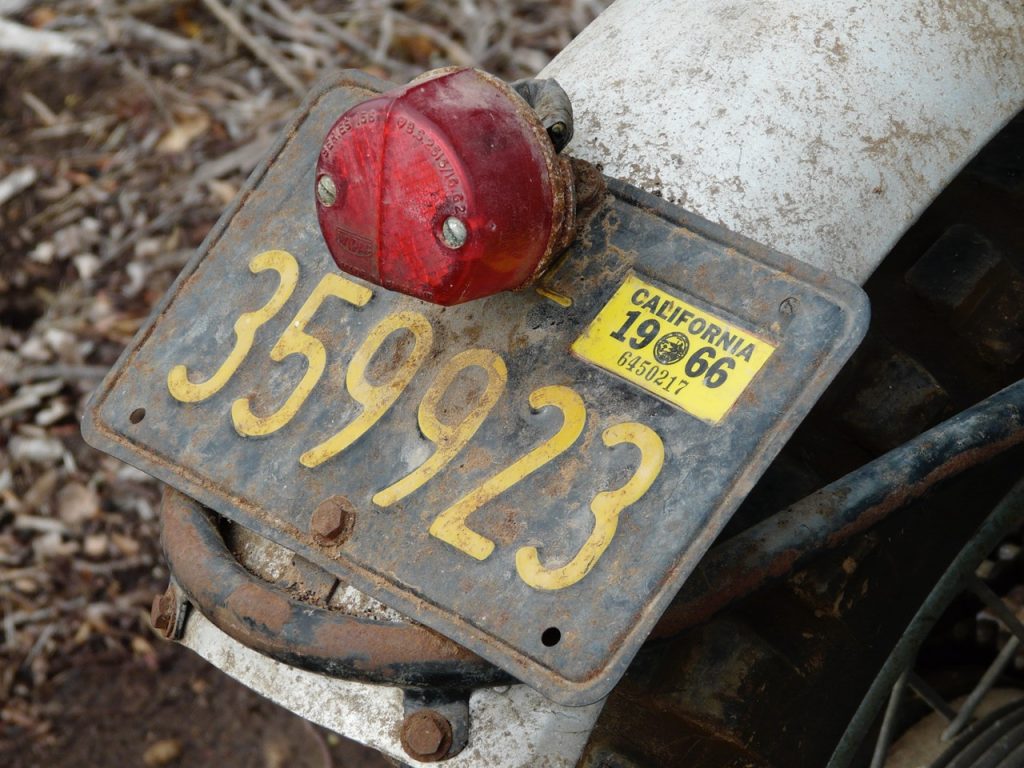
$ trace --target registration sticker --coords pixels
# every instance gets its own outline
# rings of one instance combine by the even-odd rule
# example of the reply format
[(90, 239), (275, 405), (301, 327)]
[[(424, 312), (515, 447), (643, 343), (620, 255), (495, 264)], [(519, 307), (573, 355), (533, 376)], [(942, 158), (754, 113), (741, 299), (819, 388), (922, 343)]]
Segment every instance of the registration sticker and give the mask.
[(630, 274), (582, 335), (571, 346), (575, 354), (703, 420), (716, 423), (722, 419), (777, 348), (739, 325), (693, 305), (666, 290), (650, 284)]

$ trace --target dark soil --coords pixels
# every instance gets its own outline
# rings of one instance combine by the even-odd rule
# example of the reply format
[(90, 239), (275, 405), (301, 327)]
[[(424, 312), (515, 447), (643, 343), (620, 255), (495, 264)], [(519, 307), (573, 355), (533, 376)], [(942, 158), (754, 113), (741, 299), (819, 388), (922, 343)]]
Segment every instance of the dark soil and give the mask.
[(0, 742), (0, 765), (15, 768), (109, 766), (158, 766), (162, 765), (271, 768), (381, 768), (392, 765), (375, 751), (320, 729), (249, 691), (183, 647), (164, 643), (150, 660), (95, 659), (69, 668), (42, 687), (37, 700), (44, 712), (53, 716), (52, 726), (45, 735), (22, 735)]

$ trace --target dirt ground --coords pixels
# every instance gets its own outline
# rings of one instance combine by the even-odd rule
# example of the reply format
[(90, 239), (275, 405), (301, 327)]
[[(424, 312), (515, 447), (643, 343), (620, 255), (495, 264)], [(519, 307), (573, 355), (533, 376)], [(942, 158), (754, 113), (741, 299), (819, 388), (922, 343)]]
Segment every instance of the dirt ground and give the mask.
[(192, 655), (158, 640), (149, 626), (148, 607), (168, 578), (159, 550), (158, 487), (149, 477), (85, 446), (77, 426), (86, 399), (242, 184), (309, 87), (329, 68), (355, 67), (402, 82), (428, 68), (452, 64), (478, 65), (510, 80), (535, 73), (608, 3), (604, 0), (464, 0), (448, 3), (403, 1), (182, 0), (0, 0), (0, 766), (241, 765), (380, 765), (379, 759), (327, 736), (246, 691)]
[(36, 700), (42, 713), (53, 718), (54, 726), (44, 739), (23, 731), (0, 751), (0, 763), (9, 768), (160, 765), (216, 766), (259, 766), (269, 768), (382, 768), (393, 765), (375, 751), (318, 728), (249, 691), (183, 647), (165, 644), (149, 658), (124, 659), (115, 656), (76, 663), (38, 689)]

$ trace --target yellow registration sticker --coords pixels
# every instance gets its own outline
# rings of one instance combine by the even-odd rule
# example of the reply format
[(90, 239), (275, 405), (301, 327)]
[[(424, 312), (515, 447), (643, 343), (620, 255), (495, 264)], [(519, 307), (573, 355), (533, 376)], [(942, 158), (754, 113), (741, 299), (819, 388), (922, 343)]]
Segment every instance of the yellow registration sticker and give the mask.
[(649, 284), (630, 274), (571, 349), (576, 355), (632, 383), (701, 419), (714, 423), (722, 419), (777, 348), (743, 327), (696, 307), (665, 290)]

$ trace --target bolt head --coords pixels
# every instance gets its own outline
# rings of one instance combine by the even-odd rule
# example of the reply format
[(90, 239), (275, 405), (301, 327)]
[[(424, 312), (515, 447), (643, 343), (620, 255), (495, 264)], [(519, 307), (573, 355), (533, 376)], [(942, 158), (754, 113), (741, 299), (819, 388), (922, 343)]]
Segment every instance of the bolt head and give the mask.
[(354, 514), (354, 508), (346, 498), (341, 496), (332, 496), (322, 502), (313, 513), (310, 526), (313, 533), (320, 538), (338, 542), (343, 541), (351, 530)]
[(408, 715), (402, 725), (401, 740), (403, 747), (409, 756), (421, 762), (434, 762), (446, 757), (451, 747), (453, 736), (451, 723), (442, 715), (435, 710), (423, 709)]
[(323, 175), (318, 179), (316, 190), (318, 199), (323, 206), (330, 207), (336, 202), (337, 196), (337, 190), (334, 180), (329, 176)]
[(445, 245), (452, 249), (457, 249), (462, 247), (465, 243), (468, 236), (468, 232), (465, 223), (458, 218), (453, 216), (446, 219), (443, 224), (442, 229), (442, 240)]

